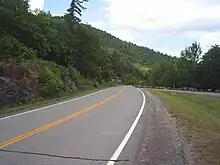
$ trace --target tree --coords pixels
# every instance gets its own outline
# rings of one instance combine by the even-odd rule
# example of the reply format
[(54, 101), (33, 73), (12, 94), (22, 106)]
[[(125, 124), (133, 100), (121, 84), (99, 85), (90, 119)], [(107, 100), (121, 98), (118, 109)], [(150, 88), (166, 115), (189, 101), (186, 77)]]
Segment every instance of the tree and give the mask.
[(83, 6), (81, 5), (85, 2), (87, 2), (90, 0), (72, 0), (71, 5), (70, 3), (70, 8), (66, 11), (68, 11), (68, 14), (64, 17), (68, 20), (71, 20), (72, 22), (77, 23), (81, 22), (80, 18), (78, 17), (81, 16), (82, 16), (82, 10), (83, 10), (87, 9)]
[(177, 74), (176, 81), (176, 86), (179, 87), (192, 87), (194, 84), (194, 76), (193, 78), (194, 68), (195, 68), (191, 61), (187, 60), (183, 58), (179, 58), (174, 61), (174, 65), (176, 69)]
[(193, 43), (192, 44), (192, 45), (184, 49), (181, 53), (181, 57), (186, 59), (190, 61), (194, 64), (198, 63), (199, 59), (200, 60), (202, 52), (202, 49), (199, 43), (195, 42)]
[(200, 74), (202, 86), (204, 86), (205, 88), (209, 88), (214, 90), (213, 91), (216, 89), (220, 89), (220, 83), (219, 85), (220, 79), (220, 46), (218, 45), (213, 45), (203, 57), (203, 60), (200, 65)]

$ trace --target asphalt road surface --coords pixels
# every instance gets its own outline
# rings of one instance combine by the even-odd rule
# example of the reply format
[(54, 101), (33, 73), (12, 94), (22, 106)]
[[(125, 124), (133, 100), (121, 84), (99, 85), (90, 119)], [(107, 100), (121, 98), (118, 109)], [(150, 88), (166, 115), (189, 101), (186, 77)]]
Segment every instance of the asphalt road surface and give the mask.
[[(133, 87), (116, 87), (112, 88), (109, 88), (100, 92), (64, 103), (22, 114), (0, 119), (0, 150), (0, 164), (4, 165), (84, 165), (93, 164), (97, 165), (102, 164), (108, 165), (119, 164), (126, 164), (129, 162), (119, 162), (107, 161), (110, 160), (129, 160), (134, 157), (139, 138), (141, 134), (141, 130), (137, 125), (144, 109), (145, 102), (144, 93)], [(81, 160), (73, 159), (50, 157), (55, 156), (77, 157)], [(127, 151), (122, 154), (122, 153), (126, 147)], [(38, 154), (50, 154), (48, 155), (40, 155)], [(119, 157), (123, 154), (123, 158)], [(85, 160), (88, 158), (93, 160)], [(105, 161), (100, 161), (101, 158)]]
[(175, 130), (175, 125), (172, 125), (172, 121), (160, 101), (148, 92), (130, 86), (122, 87), (110, 88), (85, 96), (54, 105), (3, 118), (0, 119), (0, 165), (115, 165), (160, 165), (185, 165), (186, 161), (182, 147), (182, 143)]

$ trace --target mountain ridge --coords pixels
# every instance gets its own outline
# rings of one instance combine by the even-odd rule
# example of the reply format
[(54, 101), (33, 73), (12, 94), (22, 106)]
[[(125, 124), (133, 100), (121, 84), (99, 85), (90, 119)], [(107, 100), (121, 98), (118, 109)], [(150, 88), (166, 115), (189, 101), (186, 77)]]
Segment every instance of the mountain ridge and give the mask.
[(145, 63), (149, 63), (158, 62), (171, 59), (172, 58), (171, 56), (153, 49), (149, 48), (145, 46), (141, 46), (131, 42), (125, 41), (115, 36), (108, 32), (101, 29), (96, 28), (91, 25), (85, 24), (83, 25), (86, 26), (96, 33), (99, 37), (103, 45), (104, 45), (107, 47), (113, 48), (116, 50), (121, 50), (119, 49), (123, 50), (119, 52), (123, 53), (127, 53), (127, 55), (131, 54), (132, 55), (136, 54), (137, 59), (132, 59), (135, 60), (140, 60), (135, 62), (141, 62), (142, 59), (144, 62)]

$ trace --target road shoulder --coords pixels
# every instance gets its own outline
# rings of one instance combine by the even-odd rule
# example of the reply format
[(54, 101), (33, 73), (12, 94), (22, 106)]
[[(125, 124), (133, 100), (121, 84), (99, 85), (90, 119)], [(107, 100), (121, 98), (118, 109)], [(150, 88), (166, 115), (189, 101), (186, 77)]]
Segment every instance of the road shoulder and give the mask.
[(144, 125), (142, 129), (142, 136), (140, 140), (136, 154), (135, 160), (133, 162), (134, 165), (142, 165), (146, 164), (153, 165), (160, 164), (167, 165), (165, 164), (173, 165), (177, 165), (175, 164), (182, 165), (187, 164), (187, 156), (186, 158), (188, 147), (184, 141), (184, 140), (177, 130), (177, 126), (174, 119), (173, 120), (171, 116), (165, 109), (162, 102), (158, 98), (154, 96), (149, 92), (145, 90), (146, 99), (145, 116)]
[(212, 164), (214, 165), (219, 164), (220, 160), (220, 126), (220, 99), (211, 95), (196, 94), (171, 91), (167, 91), (149, 90), (154, 94), (160, 98), (169, 112), (176, 119), (179, 129), (177, 130), (181, 131), (184, 138), (187, 139), (189, 146), (189, 164), (211, 165)]

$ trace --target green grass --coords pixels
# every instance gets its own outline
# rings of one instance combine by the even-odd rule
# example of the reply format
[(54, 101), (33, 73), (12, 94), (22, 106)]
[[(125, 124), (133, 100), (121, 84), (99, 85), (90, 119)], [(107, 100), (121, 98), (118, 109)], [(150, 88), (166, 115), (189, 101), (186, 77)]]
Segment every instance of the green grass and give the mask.
[(106, 87), (101, 87), (103, 88), (96, 88), (88, 90), (80, 91), (77, 92), (73, 94), (64, 94), (63, 96), (54, 98), (46, 99), (41, 100), (37, 101), (30, 102), (22, 105), (15, 105), (7, 107), (4, 107), (0, 109), (0, 117), (2, 117), (14, 114), (21, 112), (28, 111), (34, 109), (39, 108), (50, 105), (63, 101), (71, 99), (85, 95), (91, 93), (98, 91), (105, 88)]
[(186, 133), (186, 135), (194, 145), (195, 150), (200, 154), (200, 158), (204, 164), (220, 164), (220, 98), (218, 97), (206, 96), (202, 95), (179, 93), (167, 91), (149, 90), (154, 94), (158, 96), (164, 104), (168, 111), (179, 119), (188, 130)]

